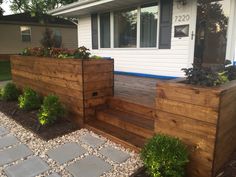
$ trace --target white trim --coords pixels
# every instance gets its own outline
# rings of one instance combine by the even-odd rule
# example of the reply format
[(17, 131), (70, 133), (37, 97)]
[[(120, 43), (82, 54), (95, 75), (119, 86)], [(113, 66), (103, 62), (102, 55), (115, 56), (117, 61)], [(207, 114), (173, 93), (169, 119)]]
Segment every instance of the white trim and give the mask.
[(197, 13), (197, 0), (192, 0), (191, 10), (190, 15), (191, 19), (189, 25), (190, 25), (189, 28), (190, 28), (189, 31), (189, 56), (188, 60), (187, 67), (192, 67), (193, 61), (194, 63), (195, 48), (196, 32)]
[[(158, 2), (158, 8), (157, 6), (158, 10), (158, 14), (157, 25), (157, 32), (156, 47), (155, 48), (159, 49), (159, 40), (160, 26), (160, 21), (161, 15), (160, 17), (161, 12), (160, 14), (161, 10), (161, 3), (160, 5), (161, 1), (159, 0), (158, 0), (157, 4)], [(172, 17), (173, 19), (173, 15), (172, 13)], [(174, 2), (173, 5), (174, 7)], [(173, 25), (173, 22), (172, 23)]]
[[(104, 4), (105, 3), (113, 2), (115, 0), (101, 0), (99, 1), (95, 0), (91, 0), (93, 1), (88, 1), (82, 4), (79, 0), (79, 3), (73, 3), (68, 5), (61, 8), (50, 11), (49, 10), (49, 14), (56, 16), (72, 12), (77, 11), (88, 8), (95, 6)], [(94, 1), (96, 2), (93, 2)]]
[(235, 48), (236, 36), (234, 32), (234, 31), (236, 27), (236, 5), (235, 0), (232, 0), (230, 1), (231, 5), (228, 25), (227, 38), (226, 55), (226, 59), (231, 60), (233, 62), (235, 55)]
[(97, 19), (98, 33), (98, 50), (99, 48), (100, 50), (101, 46), (100, 40), (101, 42), (100, 37), (100, 14), (97, 14)]
[(113, 48), (114, 48), (114, 12), (110, 12), (110, 47)]
[(141, 33), (141, 8), (139, 5), (137, 8), (137, 29), (136, 44), (136, 48), (140, 48), (140, 41), (141, 43), (140, 39), (141, 35), (140, 37)]

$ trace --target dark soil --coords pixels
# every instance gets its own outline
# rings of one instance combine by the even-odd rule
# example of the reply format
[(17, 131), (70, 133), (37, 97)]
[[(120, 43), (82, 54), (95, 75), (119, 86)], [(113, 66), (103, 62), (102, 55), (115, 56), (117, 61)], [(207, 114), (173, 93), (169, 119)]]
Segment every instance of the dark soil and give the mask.
[(69, 120), (65, 118), (60, 118), (55, 124), (46, 126), (40, 126), (40, 125), (37, 118), (38, 111), (28, 111), (20, 110), (18, 107), (17, 102), (8, 102), (0, 101), (0, 111), (7, 115), (9, 118), (13, 119), (18, 123), (22, 125), (25, 128), (29, 130), (35, 134), (42, 139), (46, 140), (47, 141), (63, 135), (67, 134), (76, 130), (79, 128), (74, 123)]
[(150, 175), (148, 175), (145, 168), (143, 167), (142, 167), (139, 169), (132, 175), (129, 177), (150, 177)]

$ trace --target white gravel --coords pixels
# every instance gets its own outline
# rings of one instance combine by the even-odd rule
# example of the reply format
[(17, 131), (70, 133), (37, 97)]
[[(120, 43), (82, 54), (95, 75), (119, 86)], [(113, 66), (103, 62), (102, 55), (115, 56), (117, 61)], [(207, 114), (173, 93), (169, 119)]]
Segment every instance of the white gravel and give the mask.
[[(59, 174), (64, 177), (69, 177), (71, 176), (68, 171), (65, 170), (65, 167), (89, 155), (95, 155), (103, 159), (114, 167), (110, 172), (104, 174), (102, 177), (128, 177), (139, 168), (143, 165), (140, 159), (138, 154), (133, 151), (126, 149), (120, 145), (113, 142), (86, 129), (81, 129), (61, 137), (56, 138), (52, 140), (46, 141), (41, 139), (17, 123), (13, 120), (7, 117), (7, 116), (0, 112), (0, 125), (8, 129), (11, 133), (13, 135), (17, 137), (21, 143), (25, 144), (34, 152), (34, 156), (38, 156), (48, 163), (51, 169), (40, 175), (37, 177), (44, 177), (53, 172), (57, 172)], [(88, 151), (86, 153), (70, 162), (60, 165), (58, 164), (47, 156), (46, 153), (49, 149), (55, 148), (62, 144), (68, 142), (77, 142)], [(107, 146), (111, 146), (120, 150), (127, 152), (130, 156), (128, 160), (121, 164), (114, 163), (105, 157), (98, 153), (100, 149)], [(80, 140), (80, 136), (88, 133), (93, 136), (98, 137), (105, 140), (105, 144), (98, 148), (99, 149), (94, 149), (87, 145), (82, 143)], [(6, 177), (5, 172), (4, 174), (3, 168), (10, 165), (16, 164), (20, 162), (25, 159), (22, 159), (7, 165), (0, 167), (0, 177)]]

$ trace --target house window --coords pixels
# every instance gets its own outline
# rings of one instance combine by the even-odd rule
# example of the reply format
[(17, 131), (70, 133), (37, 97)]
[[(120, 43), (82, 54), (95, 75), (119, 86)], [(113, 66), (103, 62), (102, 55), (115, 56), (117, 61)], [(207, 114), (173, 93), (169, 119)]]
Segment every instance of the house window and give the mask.
[(55, 29), (53, 30), (54, 32), (53, 38), (54, 40), (54, 47), (59, 48), (61, 48), (62, 44), (62, 37), (61, 33), (59, 29)]
[(130, 10), (119, 11), (114, 13), (114, 47), (117, 48), (133, 48), (137, 46), (137, 9), (128, 9)]
[[(171, 47), (172, 18), (173, 4), (173, 0), (161, 0), (161, 4), (159, 0), (157, 0), (151, 3), (142, 4), (138, 6), (109, 13), (104, 13), (99, 15), (99, 18), (94, 18), (92, 15), (92, 44), (96, 43), (96, 48), (94, 46), (93, 49), (105, 48), (149, 48), (170, 49)], [(97, 24), (100, 18), (99, 26)]]
[(158, 13), (158, 7), (157, 3), (153, 4), (152, 4), (141, 6), (140, 19), (140, 47), (156, 47), (157, 45), (157, 31)]
[(103, 48), (110, 48), (110, 13), (103, 13), (105, 14), (101, 14), (100, 17), (100, 47)]
[(30, 42), (31, 40), (31, 27), (26, 26), (22, 26), (20, 27), (21, 33), (22, 42)]

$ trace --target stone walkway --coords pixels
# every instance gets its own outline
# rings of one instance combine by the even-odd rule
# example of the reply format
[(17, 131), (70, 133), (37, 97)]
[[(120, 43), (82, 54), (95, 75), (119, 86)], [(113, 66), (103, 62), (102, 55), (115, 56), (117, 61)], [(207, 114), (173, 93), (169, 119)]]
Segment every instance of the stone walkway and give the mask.
[[(34, 143), (41, 143), (33, 136), (25, 140), (19, 139), (20, 132), (18, 133), (12, 131), (4, 125), (2, 125), (0, 120), (0, 172), (0, 176), (15, 177), (30, 177), (37, 176), (58, 177), (63, 176), (86, 177), (113, 176), (129, 176), (136, 169), (140, 167), (141, 163), (137, 159), (137, 155), (124, 149), (120, 148), (105, 138), (97, 136), (85, 129), (80, 131), (79, 136), (72, 133), (72, 137), (78, 137), (78, 141), (71, 139), (68, 135), (63, 138), (59, 138), (53, 142), (45, 142), (40, 145), (39, 144), (35, 145)], [(65, 141), (65, 139), (70, 139), (70, 141)], [(52, 145), (48, 147), (47, 143)], [(133, 168), (132, 170), (125, 168)], [(33, 142), (34, 146), (31, 146)], [(1, 120), (1, 113), (0, 118)]]

